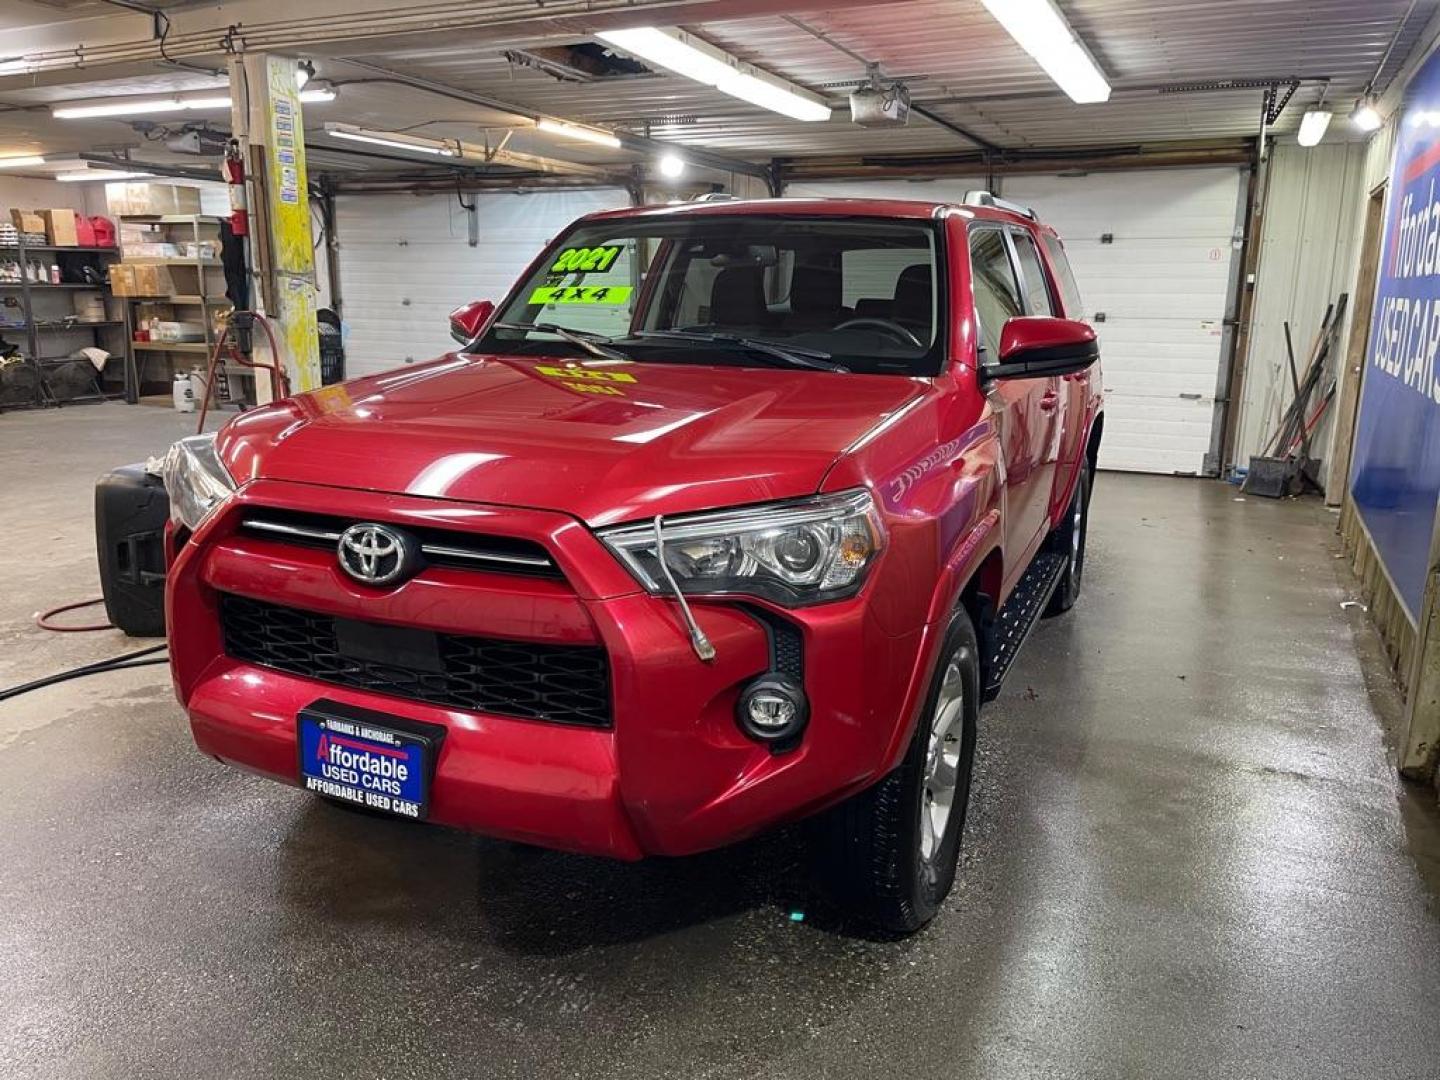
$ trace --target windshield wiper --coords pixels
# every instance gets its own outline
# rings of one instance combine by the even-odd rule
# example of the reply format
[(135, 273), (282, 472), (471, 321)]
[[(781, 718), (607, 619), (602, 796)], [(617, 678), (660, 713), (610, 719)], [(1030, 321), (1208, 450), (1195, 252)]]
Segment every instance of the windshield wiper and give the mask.
[(516, 331), (538, 331), (552, 334), (598, 357), (618, 361), (631, 362), (631, 358), (606, 345), (614, 339), (591, 331), (573, 330), (551, 323), (526, 324), (506, 322), (498, 322), (493, 324), (495, 328)]
[(772, 356), (797, 367), (843, 373), (849, 373), (850, 368), (831, 360), (831, 354), (823, 351), (780, 344), (766, 340), (719, 333), (676, 330), (645, 330), (632, 333), (630, 337), (638, 339), (665, 339), (691, 341), (739, 347)]

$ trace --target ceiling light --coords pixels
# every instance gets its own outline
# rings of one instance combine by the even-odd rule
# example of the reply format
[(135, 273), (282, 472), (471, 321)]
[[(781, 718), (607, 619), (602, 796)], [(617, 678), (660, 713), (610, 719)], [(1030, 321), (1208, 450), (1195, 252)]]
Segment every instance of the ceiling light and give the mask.
[(306, 85), (315, 75), (315, 68), (312, 62), (308, 60), (302, 60), (297, 63), (295, 74), (295, 80), (297, 88), (303, 90)]
[(29, 156), (0, 157), (0, 169), (7, 168), (23, 168), (43, 165), (45, 161), (43, 156)]
[(799, 120), (821, 121), (830, 119), (831, 111), (822, 99), (789, 82), (755, 69), (698, 38), (679, 30), (644, 27), (597, 33), (599, 39), (647, 62), (708, 85), (737, 98)]
[(1311, 109), (1303, 115), (1297, 138), (1299, 145), (1305, 147), (1313, 147), (1321, 141), (1325, 134), (1332, 116), (1331, 112), (1321, 109)]
[(1072, 100), (1078, 103), (1097, 103), (1109, 100), (1111, 88), (1095, 61), (1052, 0), (981, 0), (990, 14)]
[[(60, 119), (78, 119), (171, 113), (175, 112), (230, 109), (232, 103), (228, 90), (159, 97), (121, 97), (60, 104), (52, 107), (52, 117)], [(300, 91), (299, 98), (304, 103), (321, 103), (335, 100), (337, 93), (334, 88), (317, 88)]]
[(663, 176), (669, 179), (678, 179), (684, 174), (686, 166), (684, 159), (674, 152), (666, 152), (660, 156), (657, 162), (658, 171)]
[(105, 169), (84, 169), (58, 173), (52, 178), (58, 181), (65, 182), (112, 181), (149, 177), (155, 175), (150, 173), (141, 171), (109, 170)]
[(605, 130), (567, 122), (542, 118), (536, 122), (536, 129), (552, 134), (617, 149), (621, 147), (621, 140), (611, 132)]
[(176, 112), (207, 109), (222, 109), (231, 107), (228, 92), (199, 95), (175, 95), (164, 97), (134, 97), (94, 100), (83, 103), (60, 104), (52, 107), (52, 117), (62, 119), (75, 119)]
[(1361, 131), (1372, 132), (1379, 129), (1383, 124), (1383, 120), (1370, 97), (1362, 97), (1357, 100), (1355, 107), (1350, 116), (1351, 123)]
[(413, 152), (449, 157), (460, 157), (458, 146), (455, 142), (397, 133), (374, 131), (336, 123), (326, 123), (325, 132), (333, 137)]

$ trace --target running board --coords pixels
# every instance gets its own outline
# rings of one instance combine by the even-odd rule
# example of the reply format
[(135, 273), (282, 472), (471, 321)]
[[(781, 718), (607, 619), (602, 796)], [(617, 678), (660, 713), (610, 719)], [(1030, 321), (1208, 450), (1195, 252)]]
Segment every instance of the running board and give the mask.
[(983, 635), (981, 668), (983, 680), (982, 701), (989, 701), (997, 696), (1013, 662), (1048, 603), (1067, 565), (1067, 555), (1043, 552), (1036, 556), (997, 615), (988, 622)]

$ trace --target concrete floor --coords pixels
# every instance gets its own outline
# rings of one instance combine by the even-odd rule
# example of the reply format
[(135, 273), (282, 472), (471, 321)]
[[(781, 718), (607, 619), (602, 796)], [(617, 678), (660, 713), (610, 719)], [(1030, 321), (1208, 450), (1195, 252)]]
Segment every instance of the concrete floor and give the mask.
[[(929, 931), (897, 945), (851, 938), (806, 893), (795, 830), (702, 858), (631, 865), (517, 850), (449, 831), (360, 818), (199, 756), (160, 667), (96, 677), (0, 704), (0, 1077), (266, 1077), (903, 1078), (1408, 1077), (1440, 1076), (1440, 926), (1427, 880), (1437, 866), (1434, 802), (1398, 787), (1380, 717), (1394, 696), (1380, 668), (1361, 669), (1375, 644), (1347, 598), (1330, 515), (1313, 502), (1242, 501), (1221, 483), (1107, 474), (1096, 485), (1086, 593), (1072, 615), (1041, 624), (1000, 698), (983, 713), (974, 800), (957, 891)], [(158, 450), (188, 425), (167, 410), (110, 405), (0, 416), (0, 686), (136, 645), (113, 634), (51, 636), (29, 626), (34, 609), (94, 593), (90, 484), (102, 470)]]

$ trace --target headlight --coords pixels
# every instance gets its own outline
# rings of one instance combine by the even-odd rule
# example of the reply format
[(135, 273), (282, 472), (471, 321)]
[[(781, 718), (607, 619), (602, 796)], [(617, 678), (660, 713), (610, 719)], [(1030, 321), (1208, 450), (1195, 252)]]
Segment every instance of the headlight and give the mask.
[(173, 444), (165, 457), (162, 474), (169, 501), (171, 520), (193, 531), (236, 490), (236, 485), (216, 454), (214, 433), (187, 437)]
[[(737, 510), (680, 516), (663, 521), (665, 560), (680, 589), (687, 594), (752, 594), (790, 607), (841, 598), (855, 594), (884, 543), (883, 528), (869, 492), (857, 491)], [(656, 532), (652, 522), (599, 530), (599, 535), (651, 593), (669, 592), (660, 565)]]

